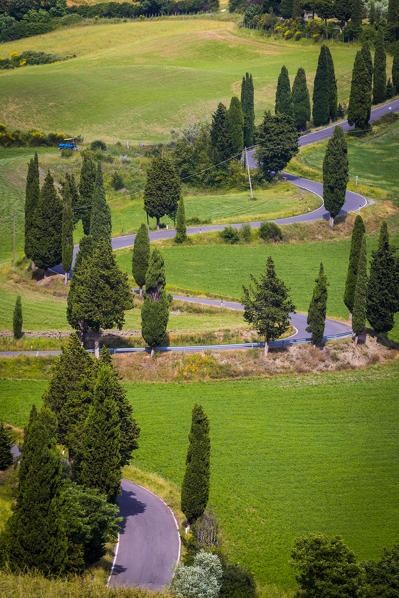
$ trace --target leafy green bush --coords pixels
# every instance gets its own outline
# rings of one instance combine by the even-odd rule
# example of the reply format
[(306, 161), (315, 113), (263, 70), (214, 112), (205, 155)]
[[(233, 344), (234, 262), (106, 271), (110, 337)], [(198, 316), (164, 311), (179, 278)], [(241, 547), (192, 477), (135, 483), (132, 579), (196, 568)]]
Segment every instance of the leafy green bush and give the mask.
[(229, 226), (227, 227), (226, 227), (219, 233), (221, 238), (227, 243), (233, 244), (238, 243), (239, 239), (239, 234), (237, 230), (230, 226)]
[(207, 224), (211, 223), (211, 220), (209, 219), (202, 219), (196, 216), (186, 219), (186, 225), (196, 225)]
[(102, 151), (106, 151), (107, 148), (106, 143), (101, 140), (93, 140), (95, 141), (91, 142), (90, 147), (92, 151), (98, 151), (96, 150)]
[(54, 54), (50, 54), (43, 52), (39, 52), (28, 50), (18, 54), (15, 52), (11, 54), (10, 58), (0, 58), (0, 69), (12, 69), (22, 67), (26, 65), (33, 65), (48, 64), (66, 60), (74, 56), (61, 57)]
[(238, 564), (233, 564), (227, 563), (224, 568), (222, 586), (219, 596), (221, 598), (256, 598), (257, 595), (256, 590), (256, 584), (252, 573)]
[(181, 565), (177, 567), (174, 578), (171, 583), (170, 590), (177, 595), (182, 595), (186, 598), (196, 598), (200, 596), (203, 598), (215, 598), (218, 596), (222, 581), (223, 574), (221, 562), (217, 555), (201, 551), (194, 558), (194, 562), (193, 566), (189, 566)]
[(251, 242), (252, 234), (251, 228), (249, 224), (244, 224), (241, 228), (239, 232), (240, 239), (245, 243), (249, 243)]
[(73, 154), (73, 150), (66, 148), (65, 148), (61, 150), (61, 157), (64, 158), (70, 158)]
[(114, 171), (112, 176), (111, 183), (113, 189), (117, 191), (123, 188), (124, 187), (124, 183), (121, 175), (119, 171)]
[(259, 231), (259, 237), (266, 241), (270, 241), (277, 242), (283, 240), (283, 234), (281, 229), (276, 223), (272, 222), (262, 222)]

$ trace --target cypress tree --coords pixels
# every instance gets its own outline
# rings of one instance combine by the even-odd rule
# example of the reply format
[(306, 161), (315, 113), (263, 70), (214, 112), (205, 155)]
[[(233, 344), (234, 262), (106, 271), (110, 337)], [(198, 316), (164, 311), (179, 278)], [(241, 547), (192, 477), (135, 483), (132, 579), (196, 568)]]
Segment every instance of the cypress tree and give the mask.
[(142, 335), (145, 341), (151, 347), (151, 355), (154, 356), (154, 348), (164, 342), (166, 334), (169, 312), (169, 303), (165, 293), (165, 272), (164, 261), (161, 254), (158, 249), (154, 249), (151, 255), (148, 268), (146, 275), (146, 295), (141, 309), (142, 329)]
[(120, 427), (118, 415), (118, 409), (113, 395), (114, 389), (114, 376), (109, 366), (100, 363), (95, 387), (93, 404), (90, 408), (83, 430), (81, 465), (77, 478), (79, 483), (89, 488), (96, 488), (106, 495), (109, 501), (114, 502), (120, 491), (121, 472), (120, 437)]
[(70, 175), (67, 172), (66, 179), (69, 183), (69, 188), (71, 200), (71, 204), (73, 213), (73, 223), (76, 224), (82, 217), (83, 212), (81, 199), (79, 195), (79, 191), (76, 182), (74, 174)]
[(124, 322), (124, 311), (133, 307), (133, 302), (126, 274), (121, 272), (115, 262), (110, 243), (106, 240), (99, 240), (91, 256), (82, 261), (78, 276), (74, 272), (75, 284), (70, 289), (67, 312), (68, 320), (72, 327), (81, 331), (91, 330), (94, 337), (94, 344), (95, 356), (99, 358), (99, 341), (102, 328), (111, 328), (116, 325), (120, 330)]
[(294, 120), (298, 130), (305, 130), (307, 127), (307, 123), (310, 119), (311, 115), (311, 111), (309, 91), (307, 86), (306, 75), (303, 68), (299, 68), (293, 84), (292, 91), (293, 110), (294, 114)]
[(183, 243), (187, 239), (185, 219), (185, 212), (183, 196), (182, 198), (181, 196), (178, 206), (176, 221), (176, 230), (175, 243)]
[(21, 296), (18, 295), (16, 301), (13, 314), (13, 329), (14, 339), (18, 339), (22, 337), (22, 333), (23, 321), (22, 311)]
[(309, 326), (305, 329), (311, 333), (311, 340), (314, 345), (318, 347), (322, 347), (325, 324), (327, 299), (327, 278), (324, 272), (324, 268), (321, 262), (318, 277), (316, 278), (312, 296), (308, 312), (307, 322)]
[(72, 206), (72, 202), (71, 183), (69, 178), (65, 182), (63, 190), (64, 198), (64, 203), (62, 219), (62, 265), (65, 276), (65, 284), (67, 284), (68, 278), (68, 274), (72, 266), (73, 252), (73, 222), (74, 220)]
[(371, 53), (370, 48), (370, 44), (367, 40), (362, 46), (361, 51), (364, 62), (369, 76), (368, 81), (368, 93), (367, 97), (368, 101), (368, 113), (367, 120), (370, 120), (372, 92), (373, 72), (373, 65)]
[(392, 70), (392, 82), (393, 86), (394, 94), (395, 95), (399, 94), (399, 43), (397, 43), (395, 47), (393, 59)]
[(90, 226), (90, 234), (94, 242), (97, 243), (101, 240), (107, 241), (111, 247), (112, 226), (110, 209), (106, 199), (104, 187), (102, 171), (100, 162), (98, 162), (97, 171), (92, 203)]
[(292, 97), (291, 93), (290, 82), (288, 73), (287, 68), (283, 66), (279, 75), (278, 80), (276, 92), (275, 103), (275, 114), (285, 114), (289, 116), (293, 117), (294, 113)]
[(251, 147), (254, 142), (255, 124), (254, 101), (254, 90), (252, 74), (246, 73), (245, 77), (243, 77), (241, 89), (241, 102), (244, 120), (244, 147)]
[(373, 103), (376, 104), (383, 102), (386, 98), (386, 56), (384, 42), (384, 32), (380, 29), (377, 34), (377, 38), (375, 48), (374, 64), (373, 83)]
[(247, 287), (243, 286), (244, 319), (253, 325), (256, 330), (265, 337), (265, 341), (264, 356), (268, 355), (269, 341), (277, 339), (290, 327), (290, 313), (295, 311), (295, 307), (290, 298), (288, 292), (289, 290), (283, 281), (277, 277), (273, 260), (269, 255), (267, 260), (266, 271), (262, 274), (258, 280), (251, 274), (252, 286)]
[(357, 343), (360, 335), (363, 333), (366, 323), (367, 299), (367, 262), (366, 239), (365, 235), (363, 235), (358, 263), (358, 267), (353, 307), (352, 328), (355, 334)]
[(209, 420), (201, 405), (196, 404), (193, 408), (192, 413), (192, 422), (189, 437), (189, 444), (186, 461), (186, 469), (182, 485), (181, 496), (181, 508), (189, 523), (193, 523), (199, 517), (204, 513), (209, 499), (210, 473), (210, 451)]
[(126, 396), (126, 391), (119, 381), (119, 377), (118, 370), (113, 366), (111, 354), (107, 348), (103, 347), (101, 351), (99, 363), (109, 367), (113, 378), (112, 395), (117, 407), (120, 430), (120, 453), (121, 459), (120, 466), (122, 467), (128, 464), (131, 460), (133, 451), (138, 448), (138, 444), (137, 440), (140, 434), (140, 428), (137, 424), (133, 416), (133, 409)]
[(352, 76), (350, 96), (348, 110), (348, 123), (360, 129), (367, 129), (369, 125), (371, 98), (371, 93), (369, 81), (369, 72), (367, 67), (363, 58), (362, 52), (358, 51), (356, 55)]
[(213, 159), (214, 164), (218, 164), (221, 162), (226, 160), (232, 156), (232, 146), (226, 107), (221, 103), (219, 103), (216, 112), (212, 115), (211, 132), (211, 140)]
[(313, 96), (313, 120), (315, 127), (329, 123), (330, 109), (329, 99), (330, 95), (330, 83), (329, 60), (327, 54), (326, 47), (323, 43), (321, 47), (318, 62), (314, 83)]
[(37, 267), (44, 269), (50, 268), (60, 263), (62, 258), (62, 216), (63, 208), (61, 200), (54, 186), (53, 178), (48, 171), (40, 195), (40, 199), (33, 216), (33, 233), (30, 243), (30, 256)]
[(386, 31), (387, 39), (392, 42), (399, 40), (399, 0), (389, 0), (388, 6), (387, 19), (387, 26)]
[(72, 315), (72, 307), (77, 289), (79, 289), (86, 260), (91, 257), (94, 250), (94, 244), (91, 236), (87, 235), (82, 238), (79, 244), (79, 251), (76, 257), (73, 274), (67, 299), (67, 319), (70, 325), (77, 330), (84, 345), (87, 331), (87, 327), (85, 321), (82, 319), (75, 321)]
[(372, 0), (371, 0), (370, 4), (369, 17), (369, 23), (372, 25), (374, 25), (376, 21), (377, 16), (376, 15), (376, 11), (375, 2)]
[(65, 571), (68, 546), (67, 539), (58, 510), (58, 504), (62, 483), (62, 468), (60, 456), (56, 448), (55, 438), (52, 434), (56, 424), (54, 414), (43, 407), (29, 425), (25, 436), (20, 467), (18, 473), (19, 482), (14, 510), (6, 525), (5, 535), (9, 565), (14, 570), (35, 569), (46, 576), (59, 575)]
[(347, 144), (344, 135), (344, 130), (337, 125), (334, 130), (333, 136), (329, 139), (323, 163), (323, 196), (325, 208), (330, 213), (330, 226), (333, 226), (335, 217), (337, 216), (345, 202), (346, 191), (349, 175), (347, 152)]
[(39, 171), (38, 156), (36, 152), (34, 158), (30, 160), (28, 170), (26, 182), (25, 201), (25, 255), (29, 258), (31, 258), (32, 248), (31, 250), (32, 238), (34, 232), (33, 228), (34, 224), (34, 213), (40, 198), (40, 186)]
[(353, 309), (359, 259), (362, 242), (363, 237), (365, 233), (365, 226), (361, 216), (357, 214), (354, 224), (352, 232), (351, 246), (346, 280), (344, 298), (344, 302), (350, 313), (352, 313)]
[(354, 38), (358, 38), (361, 32), (362, 21), (363, 13), (363, 0), (352, 0), (352, 4), (351, 25), (352, 33)]
[(240, 158), (244, 146), (243, 129), (244, 123), (243, 114), (240, 101), (237, 96), (233, 96), (231, 100), (229, 109), (227, 114), (228, 126), (230, 135), (232, 154), (240, 154)]
[(12, 437), (10, 431), (3, 422), (0, 422), (0, 470), (6, 470), (13, 462), (13, 457), (11, 449), (13, 442)]
[(145, 283), (145, 276), (147, 271), (150, 254), (150, 241), (147, 226), (142, 223), (135, 238), (132, 259), (132, 274), (140, 290), (140, 297), (142, 294), (142, 290)]
[(85, 235), (90, 234), (90, 224), (91, 212), (96, 176), (96, 167), (94, 161), (87, 155), (83, 153), (83, 161), (81, 167), (79, 189), (80, 199), (80, 203), (78, 215), (82, 220), (83, 227)]
[(43, 403), (57, 415), (57, 441), (68, 448), (70, 459), (75, 460), (79, 452), (83, 426), (91, 404), (95, 380), (93, 359), (82, 346), (76, 334), (72, 334), (62, 348), (62, 352), (53, 366), (48, 387), (43, 396)]
[(372, 258), (370, 268), (370, 274), (367, 293), (367, 318), (374, 330), (378, 333), (384, 333), (388, 332), (393, 328), (394, 322), (394, 315), (398, 308), (398, 295), (397, 262), (395, 258), (395, 250), (390, 245), (387, 225), (384, 221), (381, 225), (379, 238), (378, 249), (372, 253)]
[(144, 209), (150, 217), (156, 218), (157, 228), (159, 228), (160, 222), (160, 218), (165, 215), (175, 218), (177, 208), (181, 193), (180, 179), (177, 173), (172, 159), (165, 155), (154, 158), (147, 172), (147, 178), (144, 193)]
[(333, 59), (329, 48), (326, 45), (326, 57), (328, 68), (329, 89), (328, 90), (329, 116), (332, 121), (336, 120), (338, 111), (337, 83), (336, 79)]

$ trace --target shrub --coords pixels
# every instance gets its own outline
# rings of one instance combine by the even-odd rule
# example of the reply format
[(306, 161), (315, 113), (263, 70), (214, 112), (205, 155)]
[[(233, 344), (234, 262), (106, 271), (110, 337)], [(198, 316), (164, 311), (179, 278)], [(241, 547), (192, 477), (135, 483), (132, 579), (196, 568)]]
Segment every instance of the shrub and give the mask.
[(177, 595), (182, 595), (186, 598), (215, 598), (218, 596), (221, 587), (223, 572), (220, 560), (216, 555), (200, 551), (194, 558), (194, 566), (188, 566), (182, 565), (177, 567), (174, 578), (171, 583), (170, 590)]
[(220, 237), (227, 243), (233, 244), (238, 243), (239, 239), (239, 234), (237, 230), (230, 226), (228, 226), (223, 229), (220, 233)]
[(241, 239), (244, 243), (249, 243), (251, 242), (252, 234), (251, 228), (249, 224), (244, 224), (241, 228), (239, 232), (239, 235)]
[(266, 241), (270, 241), (277, 242), (283, 240), (283, 234), (281, 229), (278, 225), (273, 222), (262, 222), (259, 231), (259, 237)]
[(73, 154), (73, 150), (66, 148), (65, 148), (61, 150), (61, 157), (64, 158), (70, 158)]
[(106, 151), (107, 147), (105, 143), (101, 140), (94, 140), (90, 145), (91, 150), (95, 151), (97, 150), (102, 151)]
[(118, 191), (124, 187), (124, 183), (121, 175), (119, 171), (114, 171), (112, 177), (111, 184), (114, 190)]
[(256, 598), (257, 594), (255, 581), (252, 573), (240, 565), (227, 563), (224, 568), (222, 586), (219, 596), (222, 598)]

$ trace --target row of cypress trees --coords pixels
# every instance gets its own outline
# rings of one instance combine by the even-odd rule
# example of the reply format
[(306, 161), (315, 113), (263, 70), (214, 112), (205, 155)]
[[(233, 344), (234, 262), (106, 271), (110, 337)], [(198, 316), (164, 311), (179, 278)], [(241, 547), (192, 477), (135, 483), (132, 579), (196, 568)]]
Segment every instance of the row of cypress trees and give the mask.
[(380, 333), (388, 333), (393, 327), (395, 314), (399, 309), (399, 259), (395, 255), (396, 250), (390, 243), (387, 222), (381, 224), (377, 250), (372, 252), (369, 275), (367, 271), (367, 253), (365, 227), (362, 217), (358, 215), (355, 220), (352, 235), (351, 246), (345, 287), (344, 302), (352, 317), (352, 327), (357, 339), (362, 334), (368, 321), (375, 332)]

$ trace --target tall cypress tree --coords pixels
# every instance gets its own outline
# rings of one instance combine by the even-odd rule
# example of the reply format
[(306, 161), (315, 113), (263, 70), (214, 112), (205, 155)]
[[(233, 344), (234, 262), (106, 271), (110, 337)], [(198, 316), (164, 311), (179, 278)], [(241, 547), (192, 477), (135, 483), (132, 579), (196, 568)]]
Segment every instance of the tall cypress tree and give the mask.
[(310, 120), (311, 114), (310, 98), (306, 78), (305, 72), (303, 68), (299, 68), (292, 87), (292, 95), (294, 118), (296, 126), (300, 130), (305, 130), (307, 126), (307, 122)]
[(186, 517), (188, 522), (192, 523), (204, 513), (209, 499), (210, 473), (210, 451), (209, 420), (201, 405), (196, 404), (193, 408), (192, 413), (192, 422), (189, 437), (189, 444), (186, 461), (186, 469), (182, 485), (181, 496), (181, 508)]
[(329, 123), (330, 109), (329, 97), (330, 95), (330, 83), (329, 60), (327, 54), (326, 47), (323, 43), (321, 47), (318, 62), (314, 83), (313, 96), (313, 120), (315, 127)]
[(347, 145), (342, 127), (336, 126), (334, 130), (333, 136), (329, 139), (323, 163), (323, 196), (325, 208), (330, 214), (330, 225), (333, 226), (335, 218), (344, 204), (345, 203), (346, 189), (349, 177), (349, 173), (347, 153)]
[(63, 194), (64, 202), (62, 220), (62, 265), (65, 276), (65, 284), (67, 284), (68, 278), (68, 274), (72, 266), (73, 252), (73, 223), (74, 219), (72, 207), (72, 197), (71, 182), (69, 178), (65, 182), (63, 189)]
[(308, 312), (307, 322), (308, 324), (307, 331), (311, 332), (311, 340), (314, 345), (318, 347), (322, 347), (325, 324), (327, 299), (327, 278), (324, 272), (324, 268), (321, 262), (318, 277), (316, 278), (312, 296)]
[(332, 121), (336, 120), (338, 111), (338, 102), (337, 83), (335, 75), (335, 71), (333, 59), (329, 48), (326, 45), (326, 57), (328, 68), (328, 78), (329, 82), (328, 89), (329, 115), (329, 116)]
[(73, 214), (73, 223), (75, 224), (81, 219), (84, 212), (82, 209), (82, 202), (79, 193), (78, 186), (77, 186), (74, 174), (70, 174), (66, 173), (66, 180), (68, 180), (71, 199), (71, 203)]
[(18, 295), (16, 301), (13, 314), (13, 329), (14, 339), (18, 339), (22, 337), (22, 333), (23, 321), (22, 310), (21, 297), (22, 296)]
[(395, 47), (393, 59), (392, 70), (392, 82), (393, 86), (394, 94), (395, 95), (399, 94), (399, 43), (397, 43)]
[(82, 277), (85, 267), (85, 263), (88, 258), (91, 257), (94, 250), (94, 244), (91, 236), (87, 235), (82, 238), (79, 245), (79, 250), (75, 262), (73, 274), (67, 299), (67, 319), (70, 325), (77, 330), (81, 337), (83, 344), (85, 343), (85, 338), (87, 331), (86, 322), (82, 319), (76, 321), (72, 315), (72, 307), (75, 295), (80, 286)]
[(363, 0), (352, 0), (351, 28), (354, 39), (358, 38), (361, 32), (361, 28), (363, 15)]
[(94, 393), (94, 404), (90, 407), (83, 431), (81, 466), (76, 481), (89, 488), (96, 488), (106, 495), (109, 501), (114, 502), (120, 492), (121, 470), (120, 439), (120, 426), (117, 406), (113, 395), (114, 389), (114, 376), (109, 366), (100, 363)]
[(370, 48), (370, 44), (367, 40), (362, 46), (361, 51), (363, 59), (369, 75), (368, 82), (368, 91), (367, 100), (369, 101), (368, 106), (368, 122), (370, 118), (372, 98), (373, 69), (373, 65), (371, 53)]
[(176, 228), (175, 243), (183, 243), (187, 238), (186, 230), (184, 200), (182, 196), (179, 202), (177, 213), (176, 222)]
[(362, 239), (362, 240), (359, 258), (353, 307), (352, 328), (356, 337), (356, 344), (360, 335), (363, 333), (366, 323), (367, 299), (367, 262), (366, 239), (365, 234)]
[(142, 290), (145, 283), (145, 276), (147, 271), (150, 254), (150, 241), (147, 226), (142, 223), (136, 236), (134, 243), (132, 259), (132, 274), (140, 290), (140, 297), (142, 294)]
[(34, 569), (47, 576), (60, 575), (65, 571), (68, 546), (67, 539), (58, 510), (58, 504), (62, 483), (62, 468), (60, 456), (57, 451), (54, 434), (55, 416), (48, 409), (42, 408), (27, 428), (22, 451), (22, 457), (18, 475), (19, 482), (14, 510), (6, 525), (5, 529), (7, 557), (12, 570)]
[(165, 270), (164, 261), (161, 254), (158, 249), (154, 249), (151, 255), (148, 268), (146, 275), (146, 295), (141, 309), (142, 329), (142, 335), (145, 341), (151, 347), (151, 356), (153, 356), (155, 347), (161, 344), (165, 339), (169, 314), (169, 303), (165, 291)]
[(0, 470), (6, 470), (13, 462), (13, 457), (11, 449), (13, 442), (11, 434), (9, 428), (6, 427), (4, 423), (0, 421)]
[[(218, 164), (221, 162), (225, 161), (232, 156), (232, 146), (226, 107), (221, 103), (219, 103), (216, 112), (212, 115), (211, 132), (212, 155), (214, 164)], [(225, 168), (226, 164), (220, 166)]]
[(181, 194), (181, 188), (180, 179), (176, 171), (175, 166), (171, 158), (166, 155), (162, 155), (153, 159), (147, 172), (147, 178), (144, 193), (144, 209), (150, 217), (156, 218), (158, 229), (160, 225), (160, 217), (167, 215), (175, 219), (179, 199)]
[(387, 39), (392, 42), (399, 40), (399, 0), (389, 0), (388, 6), (387, 19), (387, 26), (386, 31)]
[(85, 235), (90, 234), (90, 225), (91, 211), (96, 178), (96, 167), (94, 161), (87, 155), (83, 153), (83, 160), (81, 168), (79, 188), (80, 200), (79, 211), (77, 211), (77, 215), (81, 218)]
[(377, 38), (375, 48), (374, 64), (373, 83), (373, 103), (376, 104), (383, 102), (386, 98), (386, 57), (384, 41), (384, 34), (382, 29), (380, 29), (377, 34)]
[(40, 198), (40, 188), (39, 171), (38, 156), (36, 152), (34, 158), (30, 160), (28, 170), (26, 182), (25, 201), (25, 255), (29, 258), (31, 258), (32, 248), (31, 249), (34, 221), (34, 213)]
[(244, 147), (251, 147), (254, 142), (255, 124), (254, 101), (254, 90), (252, 74), (246, 73), (242, 80), (241, 91), (241, 102), (244, 120)]
[(275, 114), (285, 114), (289, 116), (293, 117), (294, 113), (290, 84), (287, 68), (283, 66), (279, 75), (278, 80), (276, 92), (275, 103)]
[(376, 9), (374, 0), (371, 0), (370, 4), (369, 17), (369, 23), (372, 25), (374, 25), (376, 21), (377, 17), (376, 13)]
[(126, 274), (121, 272), (115, 262), (111, 247), (107, 240), (99, 240), (91, 256), (82, 261), (78, 277), (74, 273), (75, 283), (70, 289), (67, 312), (69, 324), (77, 330), (91, 330), (94, 337), (94, 344), (95, 356), (99, 358), (99, 342), (102, 328), (111, 328), (115, 326), (121, 329), (124, 322), (124, 311), (133, 308), (133, 302)]
[(357, 214), (354, 224), (352, 232), (351, 246), (346, 280), (344, 298), (344, 302), (350, 313), (352, 313), (353, 309), (359, 259), (362, 242), (363, 237), (365, 233), (365, 226), (361, 216)]
[(54, 186), (54, 181), (49, 171), (41, 189), (39, 202), (34, 212), (32, 230), (33, 234), (30, 240), (30, 256), (37, 267), (44, 269), (50, 268), (60, 263), (62, 258), (62, 217), (63, 207), (62, 202)]
[(231, 100), (229, 109), (227, 115), (228, 125), (231, 143), (232, 154), (240, 154), (240, 157), (244, 146), (243, 129), (244, 123), (243, 114), (240, 101), (237, 96), (233, 96)]
[(369, 80), (369, 72), (365, 62), (361, 51), (357, 51), (352, 74), (351, 89), (348, 110), (348, 123), (360, 129), (367, 129), (369, 126), (371, 95)]
[(367, 293), (367, 318), (374, 330), (378, 333), (384, 333), (388, 332), (393, 328), (394, 322), (394, 315), (398, 308), (399, 302), (398, 291), (398, 281), (397, 262), (395, 256), (395, 250), (390, 244), (387, 223), (383, 222), (381, 225), (379, 238), (378, 249), (372, 253), (372, 258), (370, 268), (370, 274)]
[(98, 161), (95, 185), (93, 195), (90, 224), (90, 234), (94, 242), (97, 243), (103, 240), (107, 242), (111, 245), (111, 239), (112, 229), (111, 214), (109, 206), (106, 200), (101, 163)]

